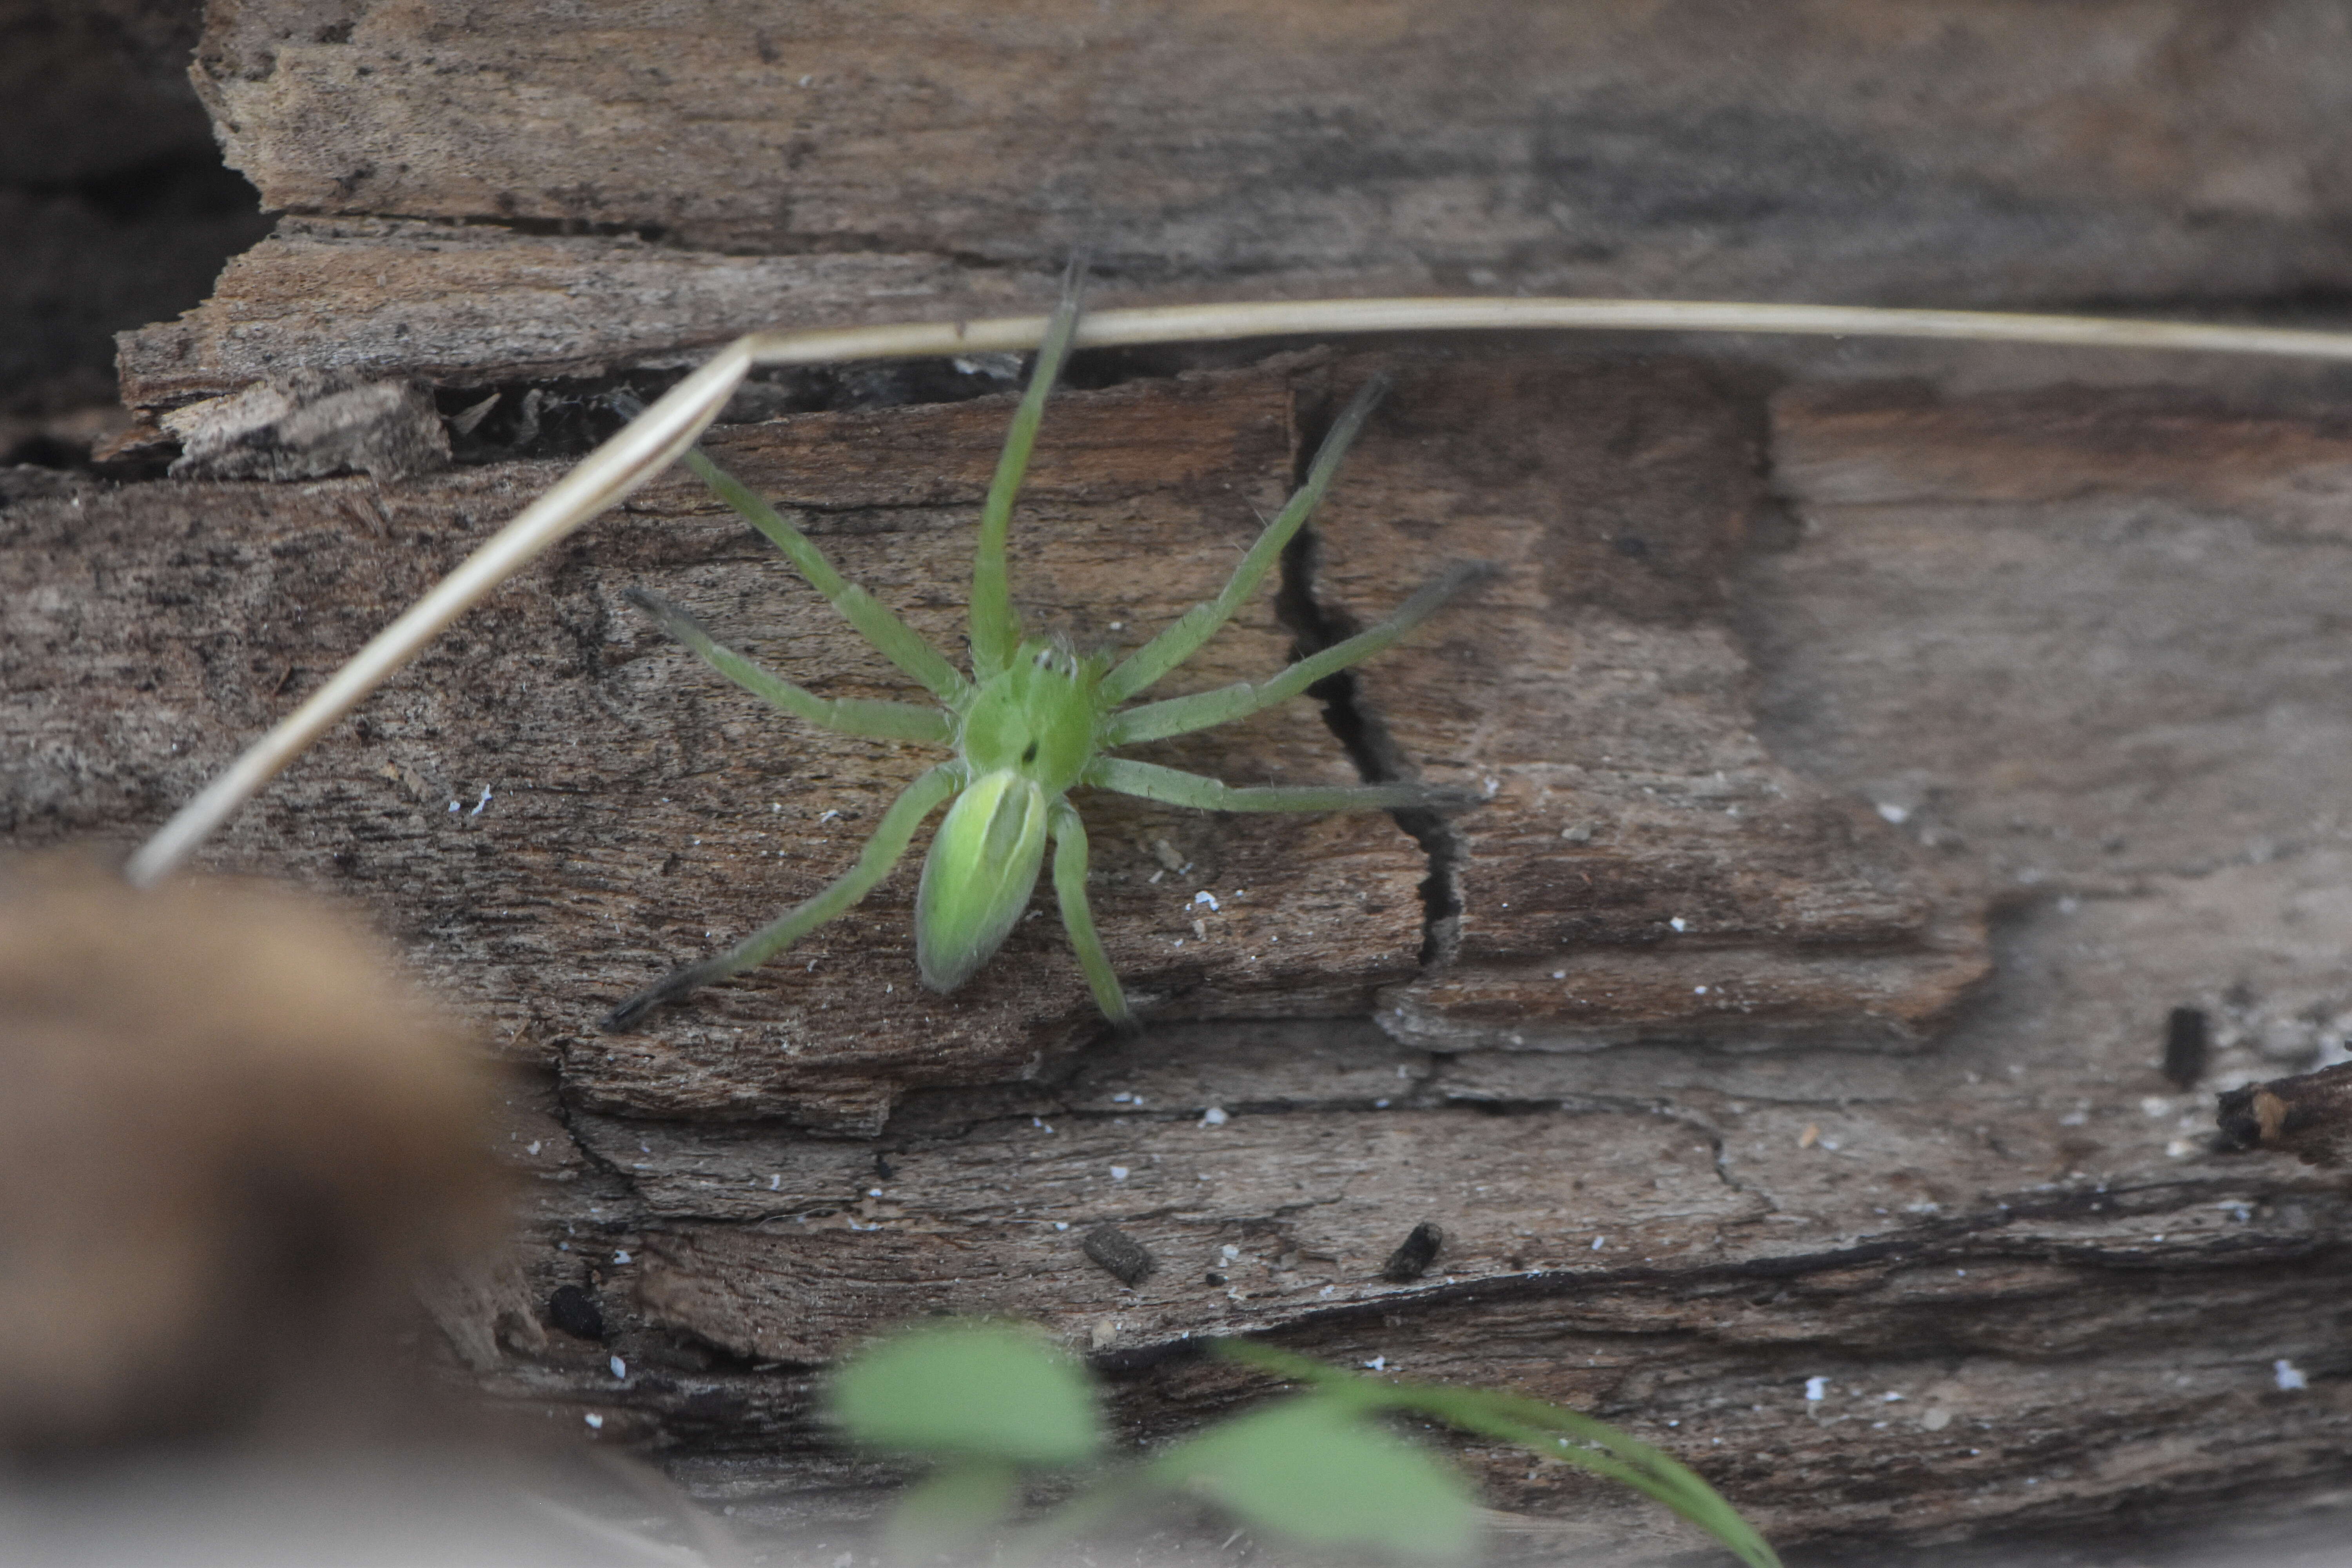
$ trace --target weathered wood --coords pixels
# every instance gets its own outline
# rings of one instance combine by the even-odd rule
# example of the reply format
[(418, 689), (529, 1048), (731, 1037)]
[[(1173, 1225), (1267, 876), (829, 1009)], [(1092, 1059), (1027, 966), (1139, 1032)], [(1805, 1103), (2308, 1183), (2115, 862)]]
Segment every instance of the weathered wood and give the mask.
[(1066, 255), (1087, 247), (1118, 286), (1154, 298), (1479, 290), (1960, 304), (2287, 297), (2346, 285), (2340, 83), (2352, 50), (2327, 0), (2116, 0), (2058, 10), (1896, 0), (1820, 0), (1801, 5), (1455, 3), (1097, 5), (690, 4), (357, 5), (351, 0), (252, 0), (215, 9), (196, 72), (231, 160), (290, 220), (188, 319), (127, 337), (126, 395), (142, 407), (213, 395), (302, 365), (495, 383), (568, 366), (654, 359), (760, 327), (966, 312), (1047, 296)]
[[(2285, 256), (2243, 232), (2317, 220), (2346, 153), (2329, 129), (2346, 41), (2330, 6), (2112, 4), (2061, 16), (1889, 3), (1779, 9), (1622, 3), (1535, 12), (1515, 4), (1106, 7), (1077, 0), (1007, 14), (992, 5), (470, 6), (437, 0), (415, 6), (246, 5), (218, 12), (199, 52), (199, 80), (239, 166), (277, 209), (656, 228), (698, 248), (929, 250), (1033, 265), (1090, 244), (1112, 270), (1187, 274), (1485, 266), (1513, 254), (1512, 282), (1552, 289), (1577, 275), (1705, 289), (1773, 265), (1802, 289), (1850, 295), (1859, 282), (1979, 298), (2001, 254), (2028, 244), (2045, 279), (2072, 271), (2108, 290), (2126, 269), (2151, 293), (2164, 269), (2277, 289)], [(2098, 233), (2053, 236), (2051, 216), (2102, 208)], [(2298, 261), (2340, 277), (2315, 226)], [(2236, 235), (2196, 237), (2192, 215), (2231, 217)], [(1695, 259), (1733, 236), (1736, 259)]]
[[(1406, 360), (1287, 603), (1323, 635), (1377, 615), (1442, 558), (1486, 553), (1512, 570), (1377, 664), (1342, 699), (1364, 756), (1497, 787), (1444, 851), (1463, 908), (1423, 968), (1424, 852), (1389, 825), (1142, 814), (1098, 834), (1106, 937), (1164, 1022), (1134, 1046), (1102, 1045), (1047, 912), (964, 995), (929, 998), (911, 979), (892, 895), (770, 968), (616, 1041), (586, 1029), (614, 995), (814, 884), (850, 847), (819, 816), (870, 812), (917, 757), (813, 738), (758, 711), (619, 614), (618, 588), (648, 580), (824, 690), (873, 696), (898, 686), (752, 537), (670, 480), (503, 593), (241, 820), (219, 855), (359, 896), (437, 980), (551, 1071), (544, 1100), (520, 1100), (506, 1147), (541, 1184), (527, 1264), (537, 1289), (586, 1288), (609, 1331), (484, 1373), (494, 1394), (659, 1446), (720, 1496), (762, 1496), (772, 1523), (835, 1520), (883, 1478), (823, 1451), (808, 1370), (876, 1321), (949, 1306), (1039, 1318), (1125, 1373), (1121, 1409), (1162, 1432), (1248, 1387), (1177, 1353), (1189, 1334), (1260, 1330), (1317, 1352), (1570, 1399), (1685, 1454), (1783, 1540), (1918, 1539), (2212, 1505), (2342, 1474), (2344, 1195), (2282, 1155), (2210, 1155), (2211, 1102), (2161, 1076), (2168, 1011), (2193, 1005), (2214, 1019), (2214, 1083), (2248, 1082), (2339, 1040), (2347, 860), (2334, 844), (2350, 640), (2329, 605), (2344, 438), (2326, 421), (2143, 400), (1790, 394), (1770, 409), (1683, 364), (1534, 361), (1507, 353)], [(5, 510), (5, 706), (10, 824), (23, 842), (151, 824), (272, 711), (552, 470), (518, 463), (397, 483), (32, 485)], [(1130, 640), (1214, 582), (1362, 361), (1314, 357), (1068, 395), (1057, 405), (1016, 542), (1016, 587), (1048, 623)], [(1004, 409), (999, 401), (811, 416), (721, 432), (724, 459), (810, 515), (828, 550), (943, 644), (958, 637), (971, 516)], [(1306, 703), (1166, 752), (1234, 778), (1350, 773)], [(1476, 1447), (1466, 1454), (1500, 1502), (1664, 1544), (1642, 1510)], [(1261, 605), (1199, 673), (1203, 685), (1275, 664), (1294, 635)], [(1695, 998), (1759, 973), (1788, 981), (1764, 1026)], [(1082, 1250), (1108, 1223), (1160, 1260), (1129, 1289)], [(2000, 912), (1991, 981), (1955, 1013), (1974, 920)], [(1382, 1279), (1387, 1257), (1423, 1220), (1447, 1238), (1421, 1280)], [(1639, 973), (1608, 994), (1549, 980), (1561, 954)], [(1796, 527), (1759, 510), (1759, 444)], [(1559, 895), (1587, 874), (1617, 900), (1584, 914)]]
[(709, 347), (752, 329), (780, 325), (831, 325), (983, 314), (1050, 303), (1054, 275), (971, 274), (940, 258), (913, 255), (741, 256), (660, 246), (626, 237), (538, 236), (503, 227), (288, 216), (268, 239), (232, 262), (203, 308), (122, 336), (120, 358), (124, 401), (141, 409), (174, 406), (304, 367), (468, 385), (599, 374), (617, 367), (671, 367), (698, 362)]
[[(762, 712), (641, 626), (617, 595), (645, 581), (795, 677), (840, 695), (903, 689), (758, 541), (688, 484), (666, 480), (500, 593), (236, 823), (214, 858), (346, 891), (540, 1077), (507, 1106), (506, 1149), (535, 1183), (524, 1262), (538, 1294), (576, 1290), (604, 1328), (459, 1378), (565, 1429), (658, 1447), (694, 1485), (778, 1529), (865, 1510), (890, 1475), (827, 1448), (811, 1412), (819, 1363), (879, 1321), (953, 1306), (1039, 1319), (1115, 1373), (1127, 1431), (1161, 1436), (1243, 1395), (1249, 1380), (1185, 1358), (1187, 1336), (1247, 1329), (1329, 1356), (1554, 1395), (1624, 1423), (1694, 1462), (1785, 1542), (1898, 1541), (2201, 1512), (2342, 1484), (2352, 1436), (2341, 1178), (2273, 1153), (2212, 1154), (2210, 1095), (2336, 1057), (2347, 1045), (2352, 643), (2336, 601), (2352, 447), (2333, 416), (2048, 387), (2114, 364), (1944, 354), (1938, 385), (1768, 393), (1760, 361), (1649, 362), (1533, 340), (1399, 358), (1400, 383), (1288, 581), (1184, 678), (1209, 686), (1377, 616), (1446, 558), (1491, 556), (1508, 572), (1336, 693), (1150, 753), (1240, 781), (1417, 772), (1493, 797), (1451, 823), (1226, 818), (1091, 802), (1105, 936), (1154, 1024), (1139, 1042), (1106, 1042), (1047, 906), (953, 999), (911, 984), (906, 872), (793, 956), (616, 1038), (589, 1027), (606, 1004), (831, 877), (919, 752), (815, 738)], [(740, 330), (1003, 311), (1044, 303), (1070, 249), (1094, 249), (1101, 303), (1469, 289), (1993, 304), (2256, 302), (2343, 289), (2345, 31), (2324, 0), (2123, 0), (2059, 8), (1879, 0), (1796, 5), (813, 6), (248, 0), (214, 7), (198, 73), (232, 158), (287, 216), (197, 311), (124, 338), (125, 398), (156, 413), (302, 371), (577, 397), (555, 380), (677, 366)], [(107, 486), (18, 473), (0, 490), (0, 814), (19, 842), (130, 842), (556, 470), (502, 461), (415, 479)], [(1080, 639), (1129, 643), (1214, 585), (1367, 357), (1097, 362), (1097, 388), (1058, 402), (1015, 546), (1024, 604)], [(862, 408), (853, 388), (836, 412), (721, 430), (723, 459), (795, 505), (847, 572), (956, 647), (971, 530), (1005, 402)], [(1473, 1445), (1465, 1453), (1499, 1503), (1658, 1548), (1688, 1543), (1640, 1505)], [(2210, 1077), (2186, 1091), (2159, 1070), (2174, 1009), (2210, 1021)], [(1130, 1288), (1084, 1250), (1108, 1225), (1159, 1262)], [(1422, 1222), (1446, 1238), (1418, 1280), (1381, 1271)], [(1905, 362), (1824, 345), (1804, 365), (1840, 377)]]
[[(905, 684), (747, 527), (686, 480), (640, 497), (633, 519), (519, 584), (240, 826), (227, 858), (282, 866), (289, 843), (320, 879), (425, 878), (398, 926), (428, 942), (420, 956), (504, 1019), (562, 1053), (573, 1093), (615, 1110), (705, 1115), (794, 1114), (870, 1130), (908, 1087), (1004, 1077), (1098, 1027), (1093, 1006), (1048, 910), (947, 1011), (915, 982), (909, 942), (914, 866), (756, 981), (714, 990), (640, 1036), (595, 1034), (601, 1010), (672, 965), (747, 931), (841, 872), (881, 808), (928, 761), (919, 749), (803, 732), (706, 672), (617, 599), (641, 579), (680, 600), (748, 652), (834, 693), (905, 695)], [(101, 580), (173, 601), (136, 634), (157, 653), (203, 647), (217, 686), (195, 712), (181, 692), (126, 701), (26, 669), (9, 685), (52, 736), (104, 709), (108, 740), (39, 740), (11, 814), (33, 817), (75, 771), (185, 742), (167, 788), (184, 789), (472, 542), (544, 468), (467, 473), (403, 487), (148, 491), (175, 523), (102, 497), (51, 514), (71, 537), (111, 536)], [(1375, 983), (1409, 974), (1421, 943), (1423, 855), (1383, 816), (1219, 819), (1112, 798), (1092, 815), (1097, 907), (1111, 955), (1140, 998), (1182, 1011), (1356, 1012)], [(1287, 379), (1278, 373), (1129, 388), (1069, 405), (1030, 485), (1019, 584), (1040, 626), (1128, 645), (1213, 592), (1283, 491), (1290, 460)], [(814, 507), (821, 542), (942, 648), (961, 647), (974, 507), (992, 470), (1006, 406), (994, 400), (743, 428), (713, 443), (719, 458), (782, 503)], [(1200, 739), (1138, 752), (1240, 781), (1352, 782), (1355, 775), (1307, 703)], [(1290, 643), (1264, 600), (1182, 678), (1201, 688), (1279, 668)], [(91, 613), (47, 558), (32, 573), (58, 602), (28, 638)], [(226, 563), (188, 580), (195, 556)]]
[[(1768, 763), (1746, 726), (1717, 581), (1755, 499), (1754, 454), (1732, 408), (1690, 373), (1473, 365), (1407, 373), (1324, 534), (1357, 574), (1327, 614), (1368, 621), (1464, 546), (1505, 564), (1499, 583), (1418, 637), (1412, 655), (1432, 672), (1395, 719), (1349, 709), (1405, 768), (1423, 731), (1444, 773), (1494, 798), (1455, 824), (1428, 824), (1437, 868), (1381, 817), (1219, 820), (1107, 796), (1096, 805), (1095, 881), (1110, 951), (1131, 988), (1163, 1013), (1348, 1013), (1369, 1006), (1370, 985), (1410, 980), (1425, 940), (1444, 961), (1434, 984), (1392, 997), (1382, 1013), (1405, 1036), (1458, 1045), (1516, 1036), (1586, 1047), (1663, 1036), (1727, 1043), (1917, 1044), (1984, 967), (1970, 910), (1946, 900), (1911, 846)], [(505, 624), (473, 690), (425, 689), (430, 714), (370, 725), (268, 809), (305, 816), (390, 796), (395, 841), (423, 848), (420, 804), (454, 803), (437, 837), (478, 836), (436, 877), (448, 911), (583, 903), (654, 949), (579, 941), (555, 911), (513, 923), (468, 992), (568, 998), (529, 1012), (590, 1104), (638, 1113), (814, 1115), (812, 1095), (869, 1131), (907, 1088), (1005, 1077), (1091, 1030), (1091, 1010), (1050, 917), (947, 1012), (911, 981), (907, 877), (762, 973), (619, 1037), (585, 1026), (613, 996), (754, 925), (835, 876), (890, 795), (926, 764), (915, 749), (798, 732), (616, 611), (611, 563), (575, 553), (553, 584), (502, 595)], [(1020, 586), (1043, 625), (1126, 646), (1213, 592), (1290, 470), (1291, 376), (1278, 367), (1073, 399), (1031, 489)], [(717, 446), (750, 483), (825, 519), (847, 572), (902, 603), (940, 647), (961, 640), (961, 605), (941, 588), (969, 572), (964, 513), (986, 482), (1003, 405), (994, 401), (738, 428)], [(687, 535), (637, 532), (630, 558), (729, 638), (826, 689), (880, 695), (904, 686), (754, 536), (725, 521)], [(1305, 702), (1141, 754), (1241, 782), (1353, 778)], [(1278, 668), (1291, 638), (1261, 608), (1179, 678), (1193, 689)], [(415, 561), (394, 575), (349, 563), (339, 601), (385, 616), (422, 576)], [(392, 540), (479, 483), (385, 490)], [(303, 648), (246, 649), (247, 668), (286, 685)], [(662, 517), (699, 503), (673, 483), (637, 509)], [(1661, 447), (1624, 445), (1627, 433), (1670, 417), (1679, 433)], [(1663, 686), (1682, 722), (1632, 722)], [(302, 506), (251, 491), (237, 500), (291, 521)], [(1551, 764), (1570, 733), (1586, 762)], [(283, 854), (257, 820), (243, 840)], [(476, 826), (479, 790), (504, 803)], [(583, 659), (583, 633), (614, 649)], [(552, 677), (550, 707), (525, 695)]]
[(1446, 825), (1438, 853), (1460, 912), (1441, 934), (1444, 963), (1383, 997), (1382, 1024), (1402, 1038), (1442, 1050), (1478, 1045), (1583, 1049), (1663, 1037), (1746, 1049), (1794, 1039), (1853, 1047), (1904, 1047), (1929, 1040), (1986, 963), (1977, 905), (1956, 898), (1934, 867), (1854, 799), (1832, 800), (1768, 754), (1747, 714), (1749, 668), (1729, 622), (1727, 584), (1762, 503), (1756, 437), (1735, 401), (1688, 366), (1631, 373), (1534, 360), (1465, 363), (1406, 380), (1323, 523), (1318, 593), (1341, 613), (1369, 604), (1438, 551), (1496, 559), (1507, 572), (1480, 602), (1481, 637), (1450, 638), (1444, 659), (1366, 667), (1357, 677), (1367, 705), (1437, 780), (1486, 795), (1489, 804)]

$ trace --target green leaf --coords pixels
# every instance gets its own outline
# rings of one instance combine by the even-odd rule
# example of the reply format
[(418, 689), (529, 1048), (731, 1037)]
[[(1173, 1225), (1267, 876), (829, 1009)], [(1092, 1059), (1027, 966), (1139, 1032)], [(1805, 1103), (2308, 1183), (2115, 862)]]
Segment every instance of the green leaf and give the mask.
[(968, 1323), (918, 1329), (879, 1342), (851, 1359), (832, 1380), (830, 1414), (853, 1440), (876, 1447), (908, 1452), (992, 1458), (1018, 1463), (1056, 1465), (1080, 1462), (1097, 1451), (1102, 1439), (1092, 1391), (1080, 1369), (1034, 1332), (1004, 1324)]
[(885, 1523), (881, 1543), (885, 1556), (897, 1562), (919, 1562), (941, 1555), (965, 1556), (1008, 1513), (1016, 1498), (1017, 1474), (1012, 1462), (1001, 1459), (971, 1458), (953, 1462), (904, 1493)]
[(1646, 1495), (1714, 1536), (1750, 1568), (1780, 1568), (1769, 1542), (1702, 1479), (1662, 1450), (1582, 1413), (1528, 1397), (1490, 1391), (1367, 1378), (1269, 1346), (1231, 1340), (1217, 1343), (1220, 1355), (1317, 1388), (1315, 1397), (1360, 1410), (1391, 1409), (1433, 1417), (1468, 1433), (1516, 1445), (1542, 1458), (1578, 1466)]
[(1163, 1487), (1212, 1500), (1254, 1527), (1322, 1546), (1377, 1548), (1396, 1555), (1445, 1560), (1466, 1556), (1475, 1543), (1476, 1510), (1467, 1488), (1449, 1468), (1415, 1447), (1364, 1424), (1346, 1404), (1310, 1395), (1229, 1420), (1165, 1453), (1151, 1465), (1152, 1479)]

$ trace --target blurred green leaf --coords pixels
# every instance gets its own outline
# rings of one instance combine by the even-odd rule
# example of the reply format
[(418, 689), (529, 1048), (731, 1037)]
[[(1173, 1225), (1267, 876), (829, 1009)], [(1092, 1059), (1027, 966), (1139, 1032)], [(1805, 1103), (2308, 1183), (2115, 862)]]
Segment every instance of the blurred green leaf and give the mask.
[(885, 1557), (901, 1563), (921, 1562), (940, 1555), (964, 1555), (1009, 1513), (1017, 1495), (1017, 1470), (1010, 1460), (972, 1458), (954, 1461), (905, 1492), (888, 1515), (880, 1541)]
[(871, 1447), (908, 1452), (989, 1458), (1017, 1463), (1060, 1465), (1084, 1460), (1098, 1449), (1102, 1438), (1092, 1390), (1080, 1368), (1032, 1331), (1005, 1324), (961, 1323), (918, 1329), (876, 1343), (849, 1361), (832, 1381), (831, 1415), (854, 1440)]
[(1777, 1555), (1762, 1536), (1699, 1476), (1664, 1452), (1589, 1415), (1532, 1398), (1490, 1391), (1369, 1378), (1262, 1344), (1223, 1340), (1216, 1348), (1225, 1358), (1313, 1386), (1316, 1399), (1360, 1410), (1391, 1409), (1434, 1417), (1468, 1433), (1517, 1445), (1539, 1457), (1585, 1468), (1646, 1495), (1714, 1536), (1750, 1568), (1781, 1568)]
[(1396, 1555), (1444, 1559), (1465, 1557), (1475, 1545), (1477, 1514), (1465, 1484), (1440, 1460), (1361, 1421), (1360, 1412), (1338, 1401), (1305, 1396), (1224, 1422), (1161, 1455), (1150, 1468), (1157, 1484), (1213, 1501), (1254, 1527), (1317, 1545), (1380, 1549)]

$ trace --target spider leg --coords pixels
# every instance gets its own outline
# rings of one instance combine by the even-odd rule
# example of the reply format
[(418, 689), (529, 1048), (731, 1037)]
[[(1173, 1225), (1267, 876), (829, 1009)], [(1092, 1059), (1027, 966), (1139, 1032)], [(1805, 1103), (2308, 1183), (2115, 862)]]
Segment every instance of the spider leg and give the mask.
[(1088, 865), (1088, 842), (1081, 817), (1066, 800), (1055, 798), (1048, 812), (1055, 845), (1054, 882), (1067, 934), (1100, 1010), (1114, 1025), (1131, 1028), (1134, 1022), (1118, 979), (1102, 945), (1092, 917), (1086, 887)]
[(727, 473), (698, 448), (689, 448), (680, 459), (717, 494), (770, 540), (854, 627), (888, 658), (948, 708), (961, 712), (971, 698), (972, 687), (950, 662), (894, 613), (862, 588), (843, 579), (819, 548), (764, 500)]
[(724, 953), (699, 963), (683, 967), (617, 1005), (599, 1024), (604, 1033), (625, 1032), (656, 1005), (677, 1000), (698, 988), (753, 968), (856, 904), (887, 874), (902, 856), (921, 822), (966, 782), (967, 771), (961, 763), (949, 762), (931, 768), (913, 781), (887, 809), (852, 868), (806, 900)]
[(717, 642), (688, 611), (646, 590), (633, 587), (625, 592), (625, 598), (653, 617), (670, 635), (722, 676), (781, 710), (823, 730), (860, 738), (896, 740), (945, 744), (952, 739), (954, 721), (938, 708), (901, 702), (853, 699), (824, 699), (777, 676), (735, 650)]
[(1314, 812), (1367, 809), (1464, 809), (1478, 804), (1474, 796), (1419, 784), (1402, 783), (1347, 786), (1232, 786), (1214, 779), (1131, 759), (1099, 757), (1087, 766), (1080, 783), (1166, 804), (1214, 811)]
[(970, 607), (970, 636), (974, 679), (983, 682), (1007, 668), (1020, 641), (1021, 625), (1011, 601), (1006, 555), (1010, 517), (1047, 400), (1065, 358), (1079, 316), (1078, 274), (1074, 264), (1041, 344), (1029, 384), (1013, 416), (983, 506), (978, 531)]
[(1297, 695), (1325, 678), (1378, 654), (1464, 589), (1496, 574), (1500, 569), (1489, 563), (1473, 562), (1455, 564), (1421, 588), (1384, 621), (1289, 666), (1263, 684), (1244, 683), (1152, 703), (1115, 714), (1105, 722), (1103, 744), (1116, 746), (1189, 732), (1234, 721)]
[(1239, 608), (1276, 563), (1283, 550), (1320, 501), (1340, 463), (1387, 385), (1377, 377), (1362, 388), (1339, 416), (1318, 453), (1304, 484), (1260, 535), (1215, 599), (1193, 606), (1110, 671), (1099, 687), (1104, 701), (1116, 705), (1141, 693), (1196, 652)]

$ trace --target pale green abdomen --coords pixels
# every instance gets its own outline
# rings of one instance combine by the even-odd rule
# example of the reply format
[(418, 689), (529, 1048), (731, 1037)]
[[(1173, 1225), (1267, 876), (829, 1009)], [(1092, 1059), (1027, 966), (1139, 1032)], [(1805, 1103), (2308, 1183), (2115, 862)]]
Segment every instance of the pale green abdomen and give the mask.
[(1047, 837), (1047, 796), (1041, 785), (1009, 768), (979, 776), (961, 794), (940, 825), (926, 858), (918, 895), (916, 927), (919, 966), (925, 984), (942, 993), (955, 990), (995, 952), (1026, 907), (1039, 872)]

